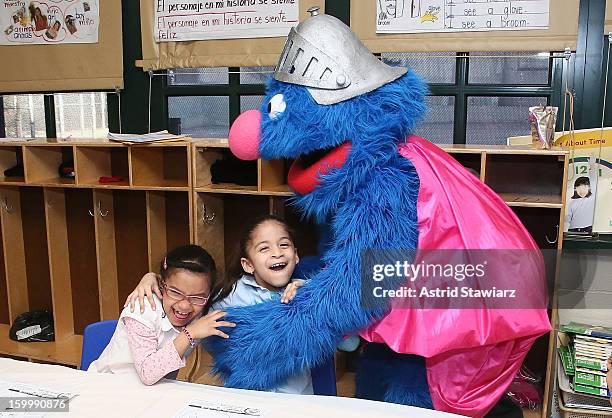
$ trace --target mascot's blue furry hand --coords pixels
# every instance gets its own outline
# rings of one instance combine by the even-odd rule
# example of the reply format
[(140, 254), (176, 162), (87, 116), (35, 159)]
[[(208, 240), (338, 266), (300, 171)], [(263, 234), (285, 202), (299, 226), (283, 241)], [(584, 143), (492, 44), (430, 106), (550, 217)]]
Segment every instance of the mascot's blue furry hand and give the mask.
[[(322, 353), (333, 352), (336, 342), (329, 334), (310, 339), (309, 334), (317, 333), (314, 318), (303, 310), (308, 302), (308, 286), (304, 286), (289, 304), (283, 304), (278, 299), (250, 306), (226, 309), (227, 315), (225, 319), (236, 324), (236, 328), (222, 328), (229, 335), (229, 339), (214, 337), (206, 338), (203, 342), (205, 349), (211, 353), (215, 360), (214, 372), (219, 374), (227, 387), (261, 390), (270, 390), (282, 384), (287, 377), (314, 366), (323, 357)], [(315, 339), (323, 344), (303, 344), (304, 341), (314, 341)]]

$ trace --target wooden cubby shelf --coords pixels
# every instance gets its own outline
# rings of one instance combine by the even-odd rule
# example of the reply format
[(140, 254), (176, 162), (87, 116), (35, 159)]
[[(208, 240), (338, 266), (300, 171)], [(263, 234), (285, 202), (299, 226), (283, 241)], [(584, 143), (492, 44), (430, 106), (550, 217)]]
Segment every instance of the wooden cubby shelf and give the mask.
[[(201, 139), (203, 140), (194, 140), (194, 161), (193, 166), (195, 191), (202, 192), (243, 195), (289, 196), (293, 194), (287, 183), (288, 162), (282, 160), (249, 162), (240, 162), (231, 154), (227, 140)], [(223, 161), (234, 165), (244, 173), (240, 177), (242, 184), (235, 182), (217, 181), (210, 169), (215, 162)], [(221, 180), (225, 180), (226, 176), (222, 176)]]
[(559, 148), (551, 150), (539, 150), (524, 146), (509, 147), (501, 146), (442, 145), (441, 147), (450, 154), (460, 163), (475, 174), (498, 194), (510, 206), (524, 207), (561, 208), (564, 204), (564, 192), (565, 182), (558, 181), (563, 177), (565, 168), (567, 151)]
[(82, 341), (82, 336), (77, 335), (51, 343), (44, 342), (22, 343), (16, 342), (3, 336), (8, 336), (10, 325), (0, 324), (0, 334), (3, 338), (0, 338), (0, 354), (47, 362), (76, 366), (80, 364)]
[[(0, 354), (38, 361), (75, 365), (79, 365), (83, 330), (91, 322), (117, 318), (121, 309), (121, 303), (146, 271), (157, 271), (162, 255), (170, 248), (193, 241), (191, 170), (191, 142), (187, 141), (179, 143), (132, 147), (104, 140), (75, 139), (67, 140), (42, 139), (27, 141), (0, 141), (0, 168), (11, 168), (23, 161), (24, 178), (2, 177), (0, 186)], [(46, 343), (18, 343), (7, 338), (11, 323), (20, 313), (43, 308), (53, 310), (56, 341)], [(62, 178), (58, 175), (60, 163), (69, 161), (74, 162), (75, 178)], [(101, 184), (100, 177), (121, 176), (121, 182)]]
[[(123, 146), (107, 146), (103, 147), (87, 146), (77, 147), (76, 158), (76, 171), (78, 174), (77, 180), (79, 185), (104, 188), (126, 188), (130, 186), (129, 163), (129, 149)], [(104, 177), (116, 177), (120, 181), (104, 183), (99, 180)]]
[[(0, 141), (0, 169), (5, 170), (23, 162), (24, 177), (0, 177), (0, 355), (72, 365), (79, 365), (83, 330), (89, 322), (118, 318), (124, 299), (146, 271), (157, 271), (162, 257), (170, 249), (189, 242), (201, 245), (211, 253), (221, 274), (226, 274), (234, 262), (237, 247), (246, 225), (260, 215), (273, 214), (282, 218), (296, 231), (296, 245), (301, 258), (318, 253), (318, 227), (305, 221), (286, 201), (293, 194), (287, 185), (287, 175), (291, 160), (259, 161), (242, 164), (231, 155), (226, 140), (196, 139), (184, 142), (129, 146), (103, 140), (72, 139), (68, 140)], [(568, 151), (560, 149), (544, 151), (523, 147), (469, 146), (442, 147), (494, 190), (510, 206), (541, 248), (560, 249), (562, 244)], [(18, 343), (7, 338), (10, 324), (20, 313), (41, 308), (53, 309), (56, 341), (48, 343)], [(528, 367), (545, 377), (543, 409), (531, 415), (546, 416), (551, 392), (555, 337), (552, 333), (538, 339), (526, 360)], [(60, 178), (58, 172), (61, 162), (74, 161), (75, 178)], [(211, 166), (220, 159), (227, 164), (218, 180), (211, 175)], [(232, 177), (233, 166), (243, 167), (248, 177)], [(100, 177), (121, 176), (121, 182), (101, 184)], [(554, 308), (550, 317), (554, 328), (557, 320)]]
[(535, 207), (550, 208), (560, 208), (564, 205), (561, 201), (561, 195), (553, 195), (521, 193), (515, 193), (501, 192), (503, 193), (498, 193), (506, 203), (510, 206)]
[(189, 161), (191, 148), (186, 144), (180, 143), (175, 144), (136, 146), (130, 147), (131, 155), (131, 171), (132, 175), (131, 186), (140, 187), (144, 187), (152, 189), (160, 189), (189, 190), (191, 182), (190, 175)]
[(41, 145), (34, 143), (30, 146), (24, 147), (24, 159), (25, 177), (26, 183), (49, 187), (56, 186), (76, 186), (76, 181), (75, 177), (60, 177), (59, 172), (60, 165), (65, 162), (70, 162), (74, 163), (74, 147), (66, 145)]
[[(0, 146), (0, 176), (0, 184), (21, 184), (25, 183), (25, 177), (23, 173), (23, 151), (21, 146)], [(6, 170), (11, 169), (16, 167), (20, 167), (21, 174), (8, 176), (8, 177), (4, 174)]]
[(204, 143), (196, 143), (195, 147), (194, 158), (195, 186), (196, 190), (204, 192), (242, 194), (254, 194), (258, 192), (258, 163), (254, 161), (242, 161), (233, 156), (230, 151), (226, 142), (215, 144), (217, 146), (210, 146), (210, 141), (204, 141)]

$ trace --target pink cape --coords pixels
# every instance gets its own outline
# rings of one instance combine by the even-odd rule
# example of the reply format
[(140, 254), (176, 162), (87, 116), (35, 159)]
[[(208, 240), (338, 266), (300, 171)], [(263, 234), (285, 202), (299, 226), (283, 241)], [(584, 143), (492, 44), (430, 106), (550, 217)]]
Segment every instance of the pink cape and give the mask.
[[(417, 354), (426, 358), (427, 376), (433, 404), (435, 409), (472, 417), (483, 417), (504, 394), (536, 338), (551, 330), (546, 308), (530, 308), (521, 309), (423, 309), (393, 308), (387, 316), (361, 333), (362, 337), (371, 342), (385, 343), (398, 353)], [(516, 259), (518, 252), (511, 253), (509, 262), (521, 273), (512, 277), (520, 286), (525, 284), (533, 293), (546, 297), (546, 282), (543, 262), (537, 246), (518, 218), (499, 196), (445, 152), (425, 139), (411, 135), (399, 148), (400, 154), (412, 162), (421, 180), (417, 206), (419, 233), (418, 249), (522, 249), (539, 256)]]

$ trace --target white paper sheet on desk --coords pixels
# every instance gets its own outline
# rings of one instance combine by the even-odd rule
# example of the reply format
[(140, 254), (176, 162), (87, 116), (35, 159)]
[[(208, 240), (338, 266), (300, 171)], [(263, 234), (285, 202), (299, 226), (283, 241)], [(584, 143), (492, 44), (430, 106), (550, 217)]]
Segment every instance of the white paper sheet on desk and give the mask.
[(46, 418), (50, 415), (48, 415), (44, 413), (22, 412), (0, 412), (0, 418)]
[(59, 399), (64, 398), (69, 400), (75, 397), (78, 394), (67, 391), (64, 391), (28, 384), (17, 382), (8, 381), (0, 379), (0, 397), (34, 397), (52, 399)]
[(198, 399), (195, 399), (190, 401), (188, 405), (179, 411), (173, 418), (237, 418), (260, 417), (265, 417), (266, 411), (257, 408), (235, 405), (225, 404)]
[[(17, 382), (9, 381), (0, 379), (0, 398), (27, 398), (62, 399), (71, 399), (75, 397), (76, 393), (51, 389), (45, 387)], [(0, 405), (0, 418), (41, 418), (53, 416), (53, 413), (39, 412), (32, 411), (22, 412), (8, 412), (4, 409), (5, 405)]]

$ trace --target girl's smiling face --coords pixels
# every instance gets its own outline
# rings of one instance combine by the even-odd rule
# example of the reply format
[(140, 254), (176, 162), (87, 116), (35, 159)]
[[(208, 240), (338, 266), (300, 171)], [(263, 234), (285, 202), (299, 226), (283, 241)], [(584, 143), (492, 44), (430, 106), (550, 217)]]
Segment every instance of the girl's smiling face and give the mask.
[[(187, 298), (180, 295), (193, 296), (197, 296), (207, 298), (210, 293), (210, 279), (207, 274), (201, 273), (197, 273), (182, 269), (174, 269), (165, 281), (162, 302), (164, 311), (172, 325), (176, 327), (181, 327), (188, 324), (202, 313), (205, 306), (195, 305), (189, 302)], [(177, 299), (182, 298), (182, 300)]]
[(582, 198), (586, 197), (590, 190), (590, 186), (585, 184), (581, 184), (575, 188), (577, 194)]
[(297, 252), (289, 233), (282, 224), (274, 220), (267, 220), (256, 227), (252, 232), (247, 245), (247, 258), (242, 258), (241, 263), (245, 272), (252, 274), (259, 285), (269, 290), (276, 291), (286, 286), (291, 279), (295, 267), (299, 260)]

